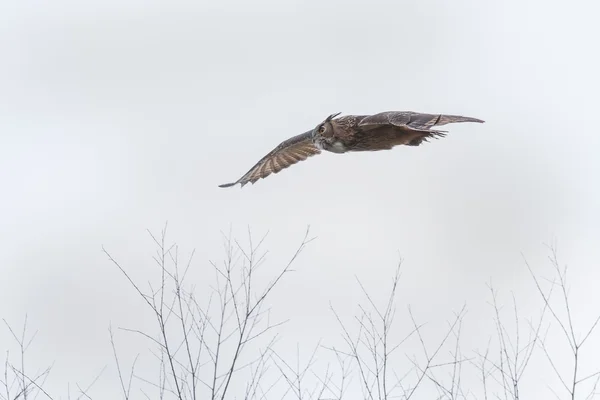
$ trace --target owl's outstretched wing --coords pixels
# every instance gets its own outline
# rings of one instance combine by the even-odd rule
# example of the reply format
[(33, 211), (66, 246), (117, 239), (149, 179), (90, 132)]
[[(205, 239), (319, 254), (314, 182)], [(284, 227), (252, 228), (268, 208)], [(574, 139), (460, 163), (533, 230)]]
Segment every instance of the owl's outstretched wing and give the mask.
[(222, 188), (230, 187), (240, 183), (242, 187), (249, 182), (253, 184), (258, 180), (278, 172), (310, 157), (321, 153), (321, 150), (313, 144), (311, 139), (312, 131), (308, 131), (283, 141), (275, 148), (254, 165), (248, 172), (235, 182), (218, 185)]
[(472, 122), (483, 123), (484, 121), (476, 118), (453, 115), (435, 114), (430, 114), (406, 111), (387, 111), (365, 117), (359, 122), (359, 126), (364, 129), (372, 128), (383, 125), (389, 125), (397, 127), (420, 131), (430, 130), (432, 127), (444, 125), (451, 123)]
[(445, 137), (446, 131), (431, 129), (437, 126), (445, 125), (450, 123), (469, 122), (483, 123), (484, 121), (476, 118), (453, 115), (419, 113), (407, 111), (388, 111), (364, 117), (358, 123), (358, 127), (366, 133), (365, 138), (355, 150), (364, 151), (386, 150), (398, 145), (402, 145), (417, 146), (431, 138)]

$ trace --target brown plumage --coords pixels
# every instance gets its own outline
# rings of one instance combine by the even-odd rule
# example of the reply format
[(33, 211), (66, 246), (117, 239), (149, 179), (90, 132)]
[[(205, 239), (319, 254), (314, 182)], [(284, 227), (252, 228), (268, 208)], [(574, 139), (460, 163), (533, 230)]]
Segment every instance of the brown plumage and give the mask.
[(340, 113), (330, 115), (313, 129), (284, 141), (255, 164), (248, 172), (235, 182), (219, 185), (219, 187), (230, 187), (240, 183), (242, 187), (248, 183), (254, 184), (257, 180), (261, 179), (317, 154), (323, 150), (335, 153), (341, 153), (359, 151), (373, 151), (388, 150), (398, 145), (418, 146), (432, 138), (445, 137), (446, 131), (434, 130), (430, 128), (451, 123), (468, 122), (484, 123), (479, 119), (454, 115), (428, 114), (404, 111), (389, 111), (371, 115), (350, 115), (336, 118)]

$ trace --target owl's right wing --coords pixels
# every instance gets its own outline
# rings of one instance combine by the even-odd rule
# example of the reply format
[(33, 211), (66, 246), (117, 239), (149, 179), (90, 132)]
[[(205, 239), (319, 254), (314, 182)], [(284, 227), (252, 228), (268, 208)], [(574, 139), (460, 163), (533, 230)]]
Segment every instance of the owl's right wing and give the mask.
[(259, 161), (245, 174), (241, 178), (234, 182), (218, 185), (222, 188), (230, 187), (240, 183), (242, 187), (249, 182), (253, 184), (258, 180), (278, 172), (310, 157), (321, 153), (321, 150), (313, 144), (311, 139), (312, 131), (308, 131), (286, 140), (281, 143)]
[(420, 113), (408, 111), (387, 111), (364, 117), (358, 122), (357, 127), (367, 133), (364, 140), (354, 149), (358, 151), (365, 151), (386, 150), (398, 145), (402, 145), (419, 146), (422, 142), (426, 141), (430, 138), (435, 138), (444, 137), (447, 132), (431, 128), (452, 123), (469, 122), (483, 123), (484, 121), (476, 118), (453, 115)]
[(452, 123), (473, 122), (482, 123), (485, 121), (475, 118), (456, 115), (435, 114), (431, 114), (408, 111), (387, 111), (365, 117), (359, 122), (359, 126), (364, 129), (374, 128), (382, 126), (392, 126), (408, 130), (421, 131), (434, 131), (430, 129), (436, 126), (440, 126)]

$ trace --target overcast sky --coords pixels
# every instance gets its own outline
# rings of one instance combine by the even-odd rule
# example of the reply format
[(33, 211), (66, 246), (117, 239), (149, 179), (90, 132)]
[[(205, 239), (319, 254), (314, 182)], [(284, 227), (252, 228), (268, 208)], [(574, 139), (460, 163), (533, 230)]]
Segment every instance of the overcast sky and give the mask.
[[(67, 383), (87, 385), (106, 364), (107, 369), (90, 393), (93, 398), (117, 398), (119, 391), (107, 326), (152, 327), (152, 315), (101, 250), (103, 246), (142, 282), (150, 278), (154, 246), (145, 229), (158, 234), (168, 220), (169, 241), (178, 243), (183, 256), (195, 249), (193, 275), (204, 286), (213, 275), (209, 261), (223, 260), (221, 230), (244, 240), (249, 226), (258, 238), (269, 231), (264, 248), (269, 250), (268, 266), (274, 270), (292, 255), (308, 227), (316, 238), (297, 261), (295, 272), (282, 281), (270, 300), (274, 315), (291, 321), (281, 329), (281, 353), (294, 356), (296, 343), (311, 350), (320, 338), (326, 345), (340, 344), (340, 331), (329, 309), (329, 302), (350, 319), (361, 299), (356, 276), (382, 301), (400, 257), (403, 261), (397, 321), (402, 330), (409, 321), (406, 306), (433, 329), (441, 329), (465, 303), (468, 310), (464, 325), (465, 352), (485, 344), (494, 331), (487, 284), (491, 279), (509, 308), (513, 291), (525, 313), (542, 309), (523, 257), (543, 276), (552, 276), (544, 244), (557, 240), (560, 261), (569, 265), (574, 317), (583, 333), (600, 310), (598, 290), (600, 251), (600, 137), (597, 133), (600, 59), (597, 52), (599, 4), (592, 1), (475, 1), (459, 0), (379, 1), (256, 0), (136, 1), (5, 1), (0, 2), (0, 272), (0, 316), (17, 328), (28, 313), (30, 329), (40, 331), (30, 351), (30, 364), (40, 368), (56, 361), (47, 387), (58, 397), (66, 398)], [(250, 186), (221, 189), (216, 185), (235, 180), (282, 140), (310, 129), (331, 113), (364, 114), (388, 110), (457, 114), (484, 119), (486, 124), (451, 124), (448, 137), (416, 147), (400, 147), (388, 152), (319, 155)], [(563, 389), (541, 354), (535, 361), (542, 367), (528, 375), (530, 393)], [(118, 332), (118, 346), (148, 348), (138, 337)], [(15, 349), (5, 328), (0, 329), (0, 350)], [(600, 331), (591, 338), (588, 351), (599, 353)], [(137, 351), (126, 349), (122, 360), (129, 366)], [(567, 342), (556, 342), (563, 353)]]

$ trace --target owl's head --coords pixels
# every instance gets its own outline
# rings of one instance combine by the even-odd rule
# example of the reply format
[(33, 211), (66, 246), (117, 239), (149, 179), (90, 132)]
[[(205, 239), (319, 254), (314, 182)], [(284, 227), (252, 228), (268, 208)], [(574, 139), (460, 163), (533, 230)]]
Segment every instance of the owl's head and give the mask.
[(315, 127), (312, 132), (313, 139), (320, 138), (327, 138), (333, 136), (333, 127), (330, 121), (335, 117), (342, 113), (340, 112), (333, 114), (329, 115), (326, 119)]

